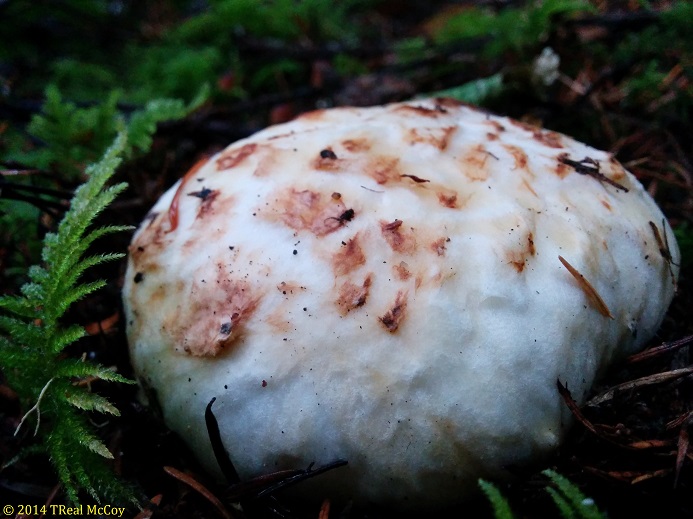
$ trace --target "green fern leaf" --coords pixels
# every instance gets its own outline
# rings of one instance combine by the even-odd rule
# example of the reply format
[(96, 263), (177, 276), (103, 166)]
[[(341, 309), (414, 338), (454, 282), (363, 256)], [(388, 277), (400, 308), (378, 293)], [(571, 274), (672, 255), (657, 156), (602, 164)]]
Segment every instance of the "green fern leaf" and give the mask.
[(566, 516), (569, 518), (575, 517), (581, 519), (604, 519), (604, 515), (599, 511), (592, 499), (588, 498), (580, 491), (578, 487), (571, 482), (566, 478), (552, 470), (546, 470), (541, 473), (550, 479), (557, 489), (547, 489), (563, 515), (566, 517), (564, 509), (566, 506), (571, 511), (573, 515)]
[(549, 487), (545, 489), (549, 494), (559, 510), (562, 518), (565, 519), (576, 519), (576, 514), (574, 510), (571, 506), (569, 502), (558, 492), (554, 489)]
[[(94, 433), (83, 412), (94, 411), (118, 416), (119, 412), (108, 400), (74, 384), (75, 380), (93, 376), (110, 381), (131, 382), (109, 369), (76, 359), (64, 358), (63, 350), (87, 333), (78, 325), (66, 326), (60, 322), (68, 308), (76, 301), (104, 286), (103, 280), (79, 283), (83, 274), (93, 266), (123, 257), (118, 253), (106, 254), (84, 257), (90, 245), (97, 239), (126, 228), (122, 226), (111, 226), (88, 231), (97, 215), (125, 188), (124, 184), (106, 187), (126, 147), (125, 135), (120, 135), (106, 152), (101, 161), (87, 168), (88, 180), (76, 190), (70, 207), (55, 233), (46, 235), (42, 252), (43, 265), (29, 269), (30, 282), (21, 287), (21, 296), (0, 296), (0, 344), (2, 369), (10, 384), (20, 395), (28, 410), (21, 423), (22, 428), (33, 426), (42, 439), (45, 450), (51, 460), (69, 501), (77, 503), (79, 493), (85, 491), (97, 500), (108, 497), (111, 502), (133, 501), (132, 490), (117, 480), (104, 463), (104, 458), (113, 458), (104, 444)], [(59, 100), (48, 101), (57, 118), (72, 114), (68, 108), (56, 106)], [(94, 119), (87, 124), (98, 124)]]
[(101, 440), (94, 436), (82, 436), (80, 443), (93, 452), (107, 459), (112, 459), (114, 458), (112, 454)]
[(73, 325), (57, 331), (51, 339), (51, 343), (50, 350), (57, 353), (62, 351), (66, 347), (87, 335), (83, 327), (77, 325)]
[(9, 296), (0, 297), (0, 307), (18, 316), (29, 318), (34, 316), (35, 312), (35, 307), (31, 304), (28, 296), (24, 298)]
[(120, 416), (118, 409), (105, 398), (99, 395), (82, 390), (67, 394), (66, 397), (67, 401), (74, 406), (82, 410), (89, 411), (95, 411), (116, 416)]
[(112, 369), (96, 364), (76, 359), (65, 359), (60, 364), (55, 371), (56, 377), (67, 378), (80, 378), (95, 377), (105, 381), (117, 382), (129, 384), (135, 384), (135, 382), (124, 377), (116, 372)]
[(494, 485), (484, 480), (480, 479), (478, 483), (484, 493), (485, 493), (491, 504), (494, 512), (495, 519), (513, 519), (514, 517), (512, 511), (508, 502)]

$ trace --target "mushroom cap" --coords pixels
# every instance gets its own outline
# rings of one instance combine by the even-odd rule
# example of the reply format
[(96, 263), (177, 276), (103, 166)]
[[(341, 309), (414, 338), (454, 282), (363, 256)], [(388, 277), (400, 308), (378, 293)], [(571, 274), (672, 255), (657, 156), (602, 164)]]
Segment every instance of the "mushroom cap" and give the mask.
[(442, 506), (463, 499), (476, 488), (476, 479), (504, 477), (519, 465), (538, 460), (559, 445), (571, 418), (555, 387), (558, 379), (581, 403), (596, 378), (613, 360), (636, 351), (655, 333), (674, 294), (680, 254), (671, 229), (647, 192), (612, 156), (562, 135), (484, 112), (448, 99), (429, 99), (369, 108), (339, 108), (311, 112), (235, 143), (192, 170), (161, 197), (132, 239), (123, 298), (132, 360), (139, 380), (157, 399), (167, 423), (184, 438), (207, 468), (218, 473), (204, 421), (204, 408), (212, 398), (225, 446), (242, 480), (277, 470), (347, 459), (349, 465), (312, 479), (308, 486), (326, 496), (395, 507)]

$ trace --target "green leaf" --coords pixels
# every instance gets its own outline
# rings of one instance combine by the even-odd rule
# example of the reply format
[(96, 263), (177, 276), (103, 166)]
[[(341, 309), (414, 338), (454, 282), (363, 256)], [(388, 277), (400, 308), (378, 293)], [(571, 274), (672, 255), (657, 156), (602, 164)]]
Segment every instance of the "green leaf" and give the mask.
[(513, 519), (514, 517), (509, 504), (498, 489), (492, 484), (484, 480), (480, 479), (478, 483), (482, 490), (484, 492), (491, 503), (494, 513), (495, 519)]
[[(27, 404), (29, 411), (25, 417), (33, 420), (69, 501), (76, 504), (80, 491), (87, 491), (94, 499), (109, 498), (112, 502), (133, 500), (132, 490), (120, 483), (104, 464), (103, 458), (113, 457), (85, 417), (83, 411), (107, 413), (118, 417), (119, 411), (105, 398), (73, 384), (75, 378), (95, 376), (108, 381), (131, 382), (109, 369), (81, 360), (64, 358), (64, 349), (85, 335), (82, 326), (61, 324), (64, 314), (74, 302), (104, 286), (103, 280), (79, 283), (83, 274), (93, 266), (123, 257), (121, 253), (110, 253), (85, 257), (90, 245), (98, 238), (123, 230), (124, 226), (101, 227), (88, 231), (97, 215), (125, 188), (124, 184), (106, 187), (127, 148), (126, 135), (120, 134), (106, 151), (101, 160), (86, 169), (87, 181), (75, 191), (70, 207), (55, 232), (46, 235), (42, 252), (43, 264), (29, 269), (30, 282), (21, 287), (21, 296), (7, 296), (0, 298), (0, 332), (7, 333), (7, 338), (0, 334), (0, 349), (2, 353), (3, 371), (10, 384)], [(79, 114), (75, 108), (61, 103), (56, 92), (52, 92), (46, 108), (56, 118), (85, 117), (90, 114)], [(36, 127), (45, 129), (51, 126), (45, 121), (39, 121)]]
[(105, 398), (99, 395), (82, 390), (69, 393), (66, 397), (67, 401), (74, 406), (82, 410), (89, 411), (95, 411), (116, 416), (120, 416), (118, 409)]
[(51, 346), (50, 348), (53, 352), (57, 353), (61, 352), (64, 348), (80, 339), (81, 338), (87, 335), (83, 327), (77, 325), (73, 325), (63, 329), (57, 330), (51, 339)]
[(546, 470), (541, 473), (550, 479), (557, 489), (547, 489), (563, 515), (565, 514), (564, 510), (567, 506), (574, 514), (567, 517), (584, 519), (604, 519), (604, 515), (599, 511), (593, 500), (588, 498), (580, 491), (578, 487), (571, 482), (566, 478), (552, 470)]
[(55, 372), (56, 376), (65, 378), (72, 377), (77, 378), (96, 377), (103, 380), (131, 384), (136, 383), (128, 379), (119, 374), (112, 369), (93, 363), (75, 359), (65, 359), (60, 363)]

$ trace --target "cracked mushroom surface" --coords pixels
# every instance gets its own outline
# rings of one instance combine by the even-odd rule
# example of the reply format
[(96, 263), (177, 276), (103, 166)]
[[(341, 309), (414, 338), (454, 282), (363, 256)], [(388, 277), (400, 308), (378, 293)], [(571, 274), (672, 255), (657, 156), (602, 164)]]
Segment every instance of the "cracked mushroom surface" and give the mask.
[(656, 331), (675, 290), (680, 252), (664, 216), (636, 179), (611, 156), (563, 135), (490, 114), (448, 99), (429, 99), (369, 108), (341, 108), (313, 111), (236, 143), (192, 169), (158, 201), (133, 238), (123, 293), (132, 361), (140, 381), (158, 401), (168, 425), (181, 435), (208, 468), (218, 473), (204, 421), (204, 408), (212, 398), (226, 450), (243, 480), (277, 470), (347, 459), (349, 465), (314, 478), (292, 490), (390, 507), (437, 507), (452, 504), (473, 492), (478, 478), (504, 477), (517, 466), (536, 461), (558, 447), (571, 418), (555, 387), (559, 379), (581, 403), (596, 378), (613, 360), (639, 350)]

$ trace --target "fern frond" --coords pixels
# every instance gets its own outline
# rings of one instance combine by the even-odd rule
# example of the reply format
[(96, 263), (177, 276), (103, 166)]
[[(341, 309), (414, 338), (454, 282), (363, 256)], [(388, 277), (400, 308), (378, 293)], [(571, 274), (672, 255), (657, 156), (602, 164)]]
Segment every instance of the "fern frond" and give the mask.
[(477, 482), (491, 503), (494, 513), (495, 519), (514, 519), (514, 516), (508, 502), (494, 485), (484, 480), (481, 479)]
[(157, 99), (147, 103), (145, 109), (134, 114), (131, 118), (128, 127), (128, 135), (130, 136), (132, 147), (141, 150), (146, 150), (150, 148), (152, 143), (152, 136), (155, 132), (158, 123), (162, 121), (180, 119), (186, 116), (189, 110), (181, 100), (177, 99)]
[(135, 384), (135, 382), (124, 377), (116, 372), (112, 369), (96, 364), (76, 359), (64, 359), (60, 364), (55, 371), (57, 377), (66, 378), (76, 378), (78, 379), (90, 377), (94, 377), (106, 381), (130, 384)]
[(546, 470), (541, 473), (549, 478), (556, 487), (556, 489), (548, 488), (547, 490), (564, 517), (569, 519), (573, 518), (580, 519), (604, 519), (605, 516), (600, 512), (592, 499), (588, 498), (580, 491), (578, 487), (563, 476), (552, 470)]
[[(82, 274), (87, 270), (94, 266), (111, 261), (119, 260), (125, 256), (121, 253), (110, 253), (92, 256), (79, 261), (76, 264), (72, 265), (56, 287), (56, 293), (67, 293), (70, 287), (74, 286)], [(78, 299), (78, 298), (70, 302), (70, 304)]]
[(83, 327), (77, 325), (73, 325), (62, 329), (57, 330), (51, 338), (50, 350), (56, 353), (61, 352), (66, 347), (87, 335), (87, 334)]
[(99, 395), (83, 390), (77, 390), (65, 396), (67, 401), (74, 406), (82, 410), (89, 411), (95, 411), (116, 416), (120, 416), (119, 410), (109, 401), (105, 398)]
[[(107, 496), (112, 502), (133, 501), (132, 491), (117, 480), (103, 461), (113, 457), (103, 442), (93, 431), (83, 412), (99, 412), (119, 416), (119, 411), (106, 399), (74, 384), (75, 379), (93, 376), (109, 381), (130, 382), (109, 369), (83, 361), (64, 358), (62, 352), (69, 345), (86, 335), (85, 329), (76, 325), (66, 326), (61, 323), (64, 314), (73, 303), (105, 285), (103, 280), (79, 283), (86, 270), (104, 262), (121, 258), (123, 254), (113, 253), (84, 257), (91, 244), (98, 238), (127, 228), (123, 226), (111, 226), (89, 230), (98, 214), (125, 188), (124, 184), (106, 187), (126, 147), (126, 137), (120, 134), (99, 162), (87, 168), (88, 180), (76, 190), (70, 207), (55, 232), (46, 235), (42, 253), (43, 265), (29, 268), (30, 281), (21, 288), (21, 296), (0, 296), (0, 307), (5, 313), (0, 316), (0, 343), (2, 368), (10, 384), (30, 407), (20, 425), (32, 420), (70, 501), (76, 504), (80, 491), (85, 491), (97, 500)], [(47, 103), (59, 118), (71, 110), (56, 106), (56, 98)]]
[(29, 318), (35, 316), (35, 307), (32, 305), (28, 296), (24, 298), (12, 296), (0, 297), (0, 308), (1, 308), (20, 317)]
[(553, 488), (549, 487), (546, 490), (559, 510), (562, 518), (565, 519), (577, 519), (576, 513), (567, 500), (557, 491)]

